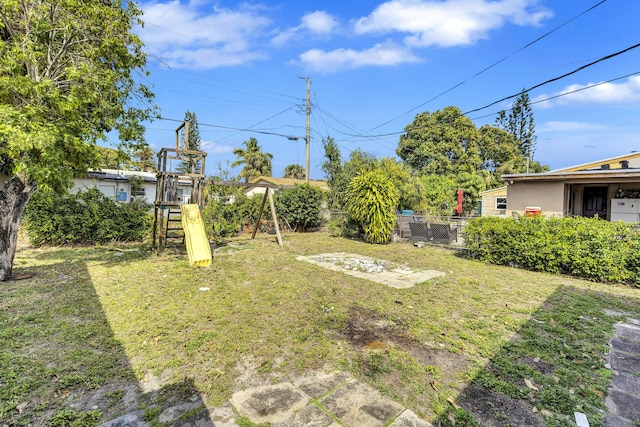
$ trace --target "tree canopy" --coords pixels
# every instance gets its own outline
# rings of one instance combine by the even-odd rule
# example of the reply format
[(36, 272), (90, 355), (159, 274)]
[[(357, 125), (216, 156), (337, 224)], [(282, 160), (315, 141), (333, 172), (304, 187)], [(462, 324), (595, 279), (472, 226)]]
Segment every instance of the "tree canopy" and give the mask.
[(244, 179), (246, 183), (260, 176), (272, 176), (272, 167), (271, 160), (274, 156), (269, 153), (263, 153), (256, 138), (250, 137), (249, 141), (244, 141), (243, 144), (246, 148), (237, 148), (233, 150), (233, 153), (238, 159), (231, 164), (232, 167), (243, 166), (243, 167), (238, 176), (240, 180)]
[(0, 281), (10, 276), (19, 220), (29, 199), (38, 186), (61, 189), (70, 184), (71, 178), (98, 164), (97, 141), (106, 138), (107, 133), (114, 131), (123, 143), (131, 147), (144, 142), (144, 128), (141, 123), (155, 113), (150, 90), (140, 82), (146, 62), (142, 43), (131, 27), (140, 23), (141, 11), (131, 2), (110, 1), (82, 2), (75, 0), (57, 0), (53, 3), (34, 0), (4, 0), (0, 9), (0, 171), (9, 177), (2, 189), (0, 202)]
[[(186, 150), (201, 151), (201, 140), (196, 113), (190, 111), (186, 111), (184, 120), (187, 124), (188, 128), (183, 129), (181, 141), (181, 149)], [(200, 173), (202, 169), (202, 162), (195, 159), (196, 155), (184, 154), (181, 156), (186, 158), (186, 160), (181, 161), (176, 170), (180, 172), (192, 173)]]
[(284, 170), (284, 178), (303, 179), (305, 178), (305, 171), (304, 167), (298, 164), (292, 164), (287, 166), (286, 166)]

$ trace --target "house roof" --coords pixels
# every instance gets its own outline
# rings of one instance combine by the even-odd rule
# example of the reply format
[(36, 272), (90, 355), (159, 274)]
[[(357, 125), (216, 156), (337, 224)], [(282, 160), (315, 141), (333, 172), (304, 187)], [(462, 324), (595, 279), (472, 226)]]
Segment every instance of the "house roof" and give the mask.
[[(288, 187), (292, 187), (296, 184), (303, 184), (307, 182), (302, 179), (284, 178), (280, 178), (260, 176), (260, 177), (253, 179), (248, 185), (247, 183), (247, 188), (252, 188), (251, 184), (267, 183), (278, 186)], [(327, 182), (322, 180), (309, 180), (309, 185), (317, 187), (323, 189), (321, 190), (329, 191), (329, 187)]]
[(590, 170), (623, 169), (626, 161), (626, 168), (640, 169), (640, 152), (633, 152), (628, 154), (600, 160), (592, 162), (555, 170), (550, 172), (572, 172)]
[(640, 179), (640, 152), (635, 153), (614, 157), (569, 167), (541, 173), (506, 174), (501, 176), (503, 181), (564, 181), (571, 180), (578, 181), (588, 179), (597, 179), (605, 181), (616, 181), (628, 179), (636, 180)]
[(89, 177), (96, 179), (119, 181), (128, 181), (132, 176), (140, 177), (143, 181), (152, 183), (156, 183), (156, 174), (148, 172), (134, 171), (114, 169), (102, 169), (99, 171), (89, 170), (88, 173)]
[(503, 186), (501, 187), (482, 191), (478, 193), (481, 196), (496, 196), (505, 195), (506, 197), (507, 191), (507, 186)]

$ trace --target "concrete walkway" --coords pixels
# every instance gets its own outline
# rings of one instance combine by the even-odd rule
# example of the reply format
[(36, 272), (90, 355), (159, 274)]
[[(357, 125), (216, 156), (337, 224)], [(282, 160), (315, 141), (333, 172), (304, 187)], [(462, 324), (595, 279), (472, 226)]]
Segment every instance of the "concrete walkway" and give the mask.
[(613, 375), (605, 400), (607, 411), (604, 418), (604, 425), (608, 427), (637, 427), (640, 422), (640, 323), (637, 319), (627, 318), (626, 321), (615, 324), (615, 333), (610, 342), (610, 350), (607, 367), (611, 368)]
[(381, 427), (385, 425), (392, 427), (426, 427), (431, 425), (401, 405), (383, 396), (376, 390), (350, 377), (346, 373), (319, 374), (311, 377), (303, 377), (290, 382), (256, 388), (235, 393), (230, 400), (240, 415), (248, 418), (254, 423), (269, 423), (274, 427), (297, 426), (332, 427), (345, 426), (355, 426)]

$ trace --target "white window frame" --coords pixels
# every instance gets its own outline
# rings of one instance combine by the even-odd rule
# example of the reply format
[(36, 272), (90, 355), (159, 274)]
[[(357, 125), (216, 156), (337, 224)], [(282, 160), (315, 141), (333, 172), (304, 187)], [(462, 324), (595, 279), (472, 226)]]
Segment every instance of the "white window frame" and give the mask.
[[(495, 209), (498, 210), (506, 210), (507, 208), (507, 198), (506, 196), (504, 197), (496, 197), (495, 202)], [(499, 200), (502, 200), (500, 203)], [(504, 207), (499, 207), (502, 206)]]

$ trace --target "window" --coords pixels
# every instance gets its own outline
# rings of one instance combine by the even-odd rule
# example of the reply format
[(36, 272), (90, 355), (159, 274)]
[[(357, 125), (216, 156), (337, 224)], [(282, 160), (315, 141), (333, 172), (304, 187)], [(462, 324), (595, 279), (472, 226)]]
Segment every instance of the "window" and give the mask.
[(505, 197), (496, 197), (496, 210), (506, 210), (507, 208), (507, 198)]
[(138, 188), (134, 188), (132, 185), (132, 191), (131, 189), (132, 196), (142, 196), (144, 197), (146, 193), (145, 194), (145, 189), (144, 187)]

